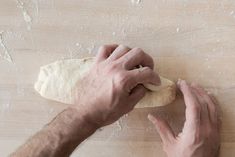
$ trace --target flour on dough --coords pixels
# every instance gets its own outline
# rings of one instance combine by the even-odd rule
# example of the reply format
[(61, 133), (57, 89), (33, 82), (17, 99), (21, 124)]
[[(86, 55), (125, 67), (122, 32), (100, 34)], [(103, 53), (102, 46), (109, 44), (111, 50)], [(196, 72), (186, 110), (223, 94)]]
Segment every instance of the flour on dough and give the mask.
[[(72, 104), (73, 96), (72, 98), (71, 92), (76, 83), (86, 74), (94, 62), (94, 58), (85, 58), (83, 59), (75, 59), (61, 60), (41, 67), (39, 74), (38, 79), (35, 84), (35, 89), (42, 97), (64, 103), (68, 104)], [(166, 105), (170, 103), (175, 99), (175, 95), (176, 91), (175, 83), (165, 78), (160, 76), (161, 80), (161, 85), (157, 86), (150, 84), (143, 84), (149, 90), (145, 96), (140, 101), (136, 106), (136, 108), (153, 107)]]

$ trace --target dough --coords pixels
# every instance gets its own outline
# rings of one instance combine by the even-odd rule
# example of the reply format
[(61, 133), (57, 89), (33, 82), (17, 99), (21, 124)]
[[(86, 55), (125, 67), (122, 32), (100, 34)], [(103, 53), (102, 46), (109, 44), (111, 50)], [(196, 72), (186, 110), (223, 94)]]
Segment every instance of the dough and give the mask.
[[(83, 59), (75, 59), (61, 60), (41, 67), (39, 74), (38, 79), (35, 84), (35, 89), (42, 97), (64, 103), (71, 104), (73, 99), (71, 93), (71, 91), (80, 78), (81, 79), (89, 69), (93, 63), (94, 58), (85, 58)], [(146, 95), (136, 106), (136, 108), (153, 107), (166, 105), (172, 102), (175, 98), (175, 94), (176, 90), (175, 83), (165, 78), (160, 76), (161, 80), (161, 85), (157, 86), (150, 84), (143, 85), (149, 90)]]

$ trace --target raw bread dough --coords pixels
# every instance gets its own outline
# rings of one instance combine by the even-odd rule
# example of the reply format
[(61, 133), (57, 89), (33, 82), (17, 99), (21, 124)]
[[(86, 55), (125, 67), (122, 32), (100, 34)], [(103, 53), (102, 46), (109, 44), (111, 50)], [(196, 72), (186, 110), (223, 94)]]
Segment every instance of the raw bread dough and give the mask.
[[(73, 99), (71, 93), (72, 90), (75, 85), (85, 74), (90, 68), (93, 63), (94, 58), (85, 58), (83, 59), (75, 59), (61, 60), (41, 67), (37, 82), (35, 84), (35, 90), (43, 97), (53, 100), (68, 104), (71, 104)], [(136, 106), (136, 108), (153, 107), (166, 105), (172, 102), (175, 98), (175, 94), (176, 90), (175, 83), (165, 78), (160, 76), (161, 80), (161, 85), (157, 86), (150, 84), (143, 84), (149, 90), (145, 96)]]

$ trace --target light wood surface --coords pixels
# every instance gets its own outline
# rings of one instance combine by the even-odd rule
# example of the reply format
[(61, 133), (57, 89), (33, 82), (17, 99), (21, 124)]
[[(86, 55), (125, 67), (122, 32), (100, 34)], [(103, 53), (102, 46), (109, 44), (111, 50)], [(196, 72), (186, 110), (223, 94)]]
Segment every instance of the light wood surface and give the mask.
[[(181, 78), (201, 84), (211, 92), (215, 94), (221, 105), (223, 116), (221, 157), (232, 157), (235, 153), (235, 47), (235, 0), (144, 0), (140, 1), (126, 0), (23, 0), (23, 5), (15, 0), (0, 0), (0, 32), (4, 31), (2, 35), (3, 43), (12, 57), (13, 63), (7, 62), (1, 58), (0, 65), (0, 156), (6, 156), (47, 123), (58, 113), (67, 107), (61, 104), (43, 99), (34, 91), (33, 86), (38, 74), (40, 66), (59, 59), (68, 58), (80, 58), (86, 56), (94, 56), (97, 49), (100, 45), (110, 43), (118, 43), (128, 45), (132, 47), (140, 47), (153, 56), (158, 58), (157, 68), (161, 74), (173, 80)], [(184, 104), (182, 99), (179, 95), (175, 102), (165, 107), (150, 109), (136, 109), (118, 122), (99, 131), (78, 147), (72, 156), (77, 157), (121, 157), (165, 157), (159, 136), (151, 124), (147, 121), (146, 117), (149, 112), (159, 114), (168, 119), (176, 132), (180, 132), (184, 119)], [(0, 45), (0, 55), (6, 50)]]

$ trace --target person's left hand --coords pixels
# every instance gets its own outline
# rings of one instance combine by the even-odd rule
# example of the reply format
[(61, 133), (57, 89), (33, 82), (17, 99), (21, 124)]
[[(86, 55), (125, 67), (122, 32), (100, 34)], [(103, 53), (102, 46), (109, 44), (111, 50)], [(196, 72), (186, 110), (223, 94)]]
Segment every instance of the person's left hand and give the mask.
[(220, 130), (221, 122), (219, 114), (219, 110), (218, 105), (216, 101), (213, 96), (208, 94), (203, 88), (198, 85), (194, 84), (189, 85), (185, 80), (181, 80), (177, 82), (179, 88), (182, 92), (184, 97), (186, 108), (185, 114), (186, 120), (182, 132), (177, 135), (174, 133), (172, 129), (167, 122), (163, 119), (159, 117), (155, 117), (151, 115), (148, 115), (149, 120), (153, 122), (163, 142), (163, 150), (167, 153), (168, 157), (214, 157), (218, 155), (220, 144)]

